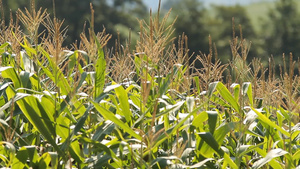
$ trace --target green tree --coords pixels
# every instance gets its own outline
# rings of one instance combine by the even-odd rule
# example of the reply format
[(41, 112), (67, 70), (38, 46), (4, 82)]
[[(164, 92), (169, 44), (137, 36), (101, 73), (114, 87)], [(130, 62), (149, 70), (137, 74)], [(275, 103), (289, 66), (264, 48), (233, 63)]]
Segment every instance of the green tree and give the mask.
[(297, 57), (300, 53), (300, 22), (299, 17), (300, 17), (295, 0), (281, 0), (276, 3), (275, 9), (271, 10), (268, 17), (270, 19), (263, 25), (263, 29), (266, 33), (264, 35), (265, 44), (265, 48), (269, 56), (274, 54), (275, 59), (280, 60), (283, 53), (288, 54), (291, 52)]
[[(91, 11), (90, 10), (90, 3), (92, 3), (95, 11), (95, 32), (100, 31), (105, 27), (108, 33), (113, 34), (113, 39), (116, 39), (118, 36), (118, 30), (121, 40), (123, 40), (128, 37), (129, 28), (133, 30), (133, 32), (138, 29), (139, 26), (136, 18), (140, 17), (144, 17), (147, 13), (146, 7), (141, 0), (66, 0), (62, 1), (58, 0), (55, 0), (55, 13), (57, 18), (61, 19), (65, 19), (64, 25), (68, 26), (68, 30), (66, 44), (70, 44), (76, 40), (80, 40), (79, 35), (83, 30), (84, 24), (87, 20), (87, 24), (89, 24)], [(24, 10), (24, 7), (30, 8), (29, 0), (3, 0), (3, 2), (5, 9), (12, 9), (13, 12), (19, 8)], [(47, 9), (48, 12), (52, 14), (54, 13), (53, 6), (53, 0), (36, 0), (35, 5), (38, 8), (42, 7), (43, 9)], [(9, 17), (9, 10), (6, 10), (6, 17)], [(112, 40), (111, 45), (115, 43)]]
[(206, 53), (208, 52), (208, 37), (209, 35), (206, 29), (205, 22), (205, 16), (206, 10), (203, 5), (202, 3), (197, 0), (187, 0), (183, 1), (177, 0), (167, 0), (164, 5), (164, 9), (168, 9), (172, 8), (172, 13), (174, 17), (176, 16), (178, 17), (176, 22), (174, 26), (176, 29), (176, 35), (180, 35), (184, 32), (186, 34), (188, 38), (188, 44), (190, 51), (190, 53), (194, 52), (198, 54), (200, 50), (201, 52)]
[[(254, 41), (256, 38), (256, 34), (249, 18), (247, 15), (245, 8), (239, 5), (234, 6), (214, 6), (213, 9), (215, 12), (215, 17), (208, 21), (208, 25), (210, 29), (209, 33), (211, 34), (212, 38), (216, 45), (218, 52), (219, 56), (223, 61), (227, 61), (231, 57), (230, 43), (228, 43), (232, 40), (233, 36), (237, 36), (245, 38), (250, 41)], [(252, 59), (257, 53), (254, 48), (251, 48), (248, 57), (248, 61), (251, 61)], [(232, 35), (234, 31), (235, 35)], [(241, 27), (242, 33), (240, 30)], [(233, 21), (234, 18), (234, 23)]]

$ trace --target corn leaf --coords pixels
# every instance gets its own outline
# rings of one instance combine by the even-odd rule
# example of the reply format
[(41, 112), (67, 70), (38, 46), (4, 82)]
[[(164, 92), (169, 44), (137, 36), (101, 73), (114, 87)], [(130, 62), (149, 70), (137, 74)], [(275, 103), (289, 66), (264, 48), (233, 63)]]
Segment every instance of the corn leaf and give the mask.
[[(271, 161), (273, 159), (277, 157), (283, 156), (284, 155), (288, 153), (289, 152), (287, 152), (283, 150), (278, 148), (279, 149), (273, 149), (267, 153), (267, 155), (263, 158), (257, 161), (253, 164), (253, 169), (261, 168), (263, 166), (267, 163)], [(271, 165), (274, 165), (272, 166), (279, 169), (282, 168), (280, 164), (274, 161)]]
[(132, 118), (132, 113), (130, 109), (128, 99), (128, 95), (124, 88), (121, 86), (118, 87), (114, 89), (117, 96), (119, 100), (121, 109), (122, 109), (121, 111), (124, 116), (126, 120), (126, 122), (131, 122)]
[(116, 117), (115, 114), (114, 114), (101, 106), (97, 103), (93, 101), (91, 101), (91, 102), (99, 113), (105, 118), (105, 119), (110, 120), (115, 123), (115, 124), (121, 128), (126, 132), (137, 139), (140, 140), (142, 139), (142, 137), (136, 133), (127, 125)]
[(258, 119), (262, 122), (260, 123), (265, 123), (271, 127), (275, 128), (281, 132), (283, 134), (289, 137), (290, 137), (290, 134), (285, 130), (279, 126), (277, 125), (273, 122), (260, 112), (253, 108), (251, 109), (258, 115)]

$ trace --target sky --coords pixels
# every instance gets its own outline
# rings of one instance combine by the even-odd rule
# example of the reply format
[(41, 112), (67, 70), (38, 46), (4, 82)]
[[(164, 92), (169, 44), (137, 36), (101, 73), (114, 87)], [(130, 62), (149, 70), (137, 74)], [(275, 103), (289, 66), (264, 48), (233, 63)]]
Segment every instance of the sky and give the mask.
[[(210, 4), (228, 5), (233, 5), (237, 4), (244, 5), (251, 3), (259, 2), (264, 1), (275, 1), (273, 0), (199, 0), (202, 1), (205, 5), (205, 6), (209, 7)], [(146, 5), (154, 10), (157, 9), (159, 0), (144, 0), (144, 1)], [(165, 0), (162, 0), (162, 5), (164, 1)]]

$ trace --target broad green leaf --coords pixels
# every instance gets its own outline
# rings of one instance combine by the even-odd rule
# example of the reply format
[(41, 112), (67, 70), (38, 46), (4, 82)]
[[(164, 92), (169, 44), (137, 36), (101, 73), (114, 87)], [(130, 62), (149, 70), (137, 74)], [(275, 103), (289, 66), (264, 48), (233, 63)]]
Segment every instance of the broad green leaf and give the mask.
[[(202, 140), (206, 142), (208, 146), (209, 146), (222, 157), (223, 157), (224, 153), (222, 149), (220, 149), (220, 146), (214, 138), (212, 134), (209, 132), (201, 132), (197, 134), (201, 137)], [(201, 149), (204, 148), (203, 146)]]
[(6, 50), (5, 51), (6, 48), (11, 46), (11, 44), (12, 43), (6, 42), (2, 44), (1, 43), (0, 49), (0, 53), (4, 53)]
[(244, 82), (242, 85), (242, 95), (245, 96), (247, 95), (249, 100), (250, 106), (253, 106), (253, 101), (252, 90), (252, 86), (250, 82)]
[(263, 143), (258, 144), (254, 146), (255, 145), (242, 145), (239, 147), (238, 147), (237, 151), (238, 149), (237, 154), (238, 152), (237, 156), (240, 158), (241, 158), (248, 153), (260, 147), (264, 144), (265, 144), (265, 142), (261, 142)]
[(105, 137), (106, 136), (112, 133), (112, 132), (115, 128), (115, 124), (111, 121), (108, 120), (103, 123), (105, 124), (103, 124), (97, 128), (97, 129), (92, 138), (94, 140), (98, 141), (102, 141)]
[(161, 83), (159, 90), (159, 94), (158, 98), (161, 98), (162, 95), (165, 94), (169, 87), (171, 82), (171, 78), (175, 76), (178, 72), (178, 68), (177, 66), (173, 66), (173, 68), (172, 72), (169, 73), (166, 77)]
[(81, 87), (87, 76), (87, 73), (86, 72), (82, 72), (80, 78), (80, 80), (77, 86), (75, 91), (78, 91), (80, 87)]
[(167, 167), (171, 165), (169, 164), (173, 162), (170, 161), (181, 161), (181, 159), (176, 156), (168, 156), (164, 157), (159, 157), (152, 161), (150, 167), (153, 168), (169, 168)]
[(84, 162), (85, 159), (84, 158), (82, 155), (82, 151), (81, 146), (78, 140), (75, 140), (70, 143), (69, 151), (72, 157), (72, 159), (73, 157), (75, 161), (80, 163)]
[(66, 78), (65, 78), (63, 73), (60, 68), (56, 65), (52, 59), (52, 58), (49, 53), (46, 52), (42, 47), (38, 47), (38, 50), (42, 53), (44, 57), (46, 57), (49, 63), (49, 65), (50, 66), (46, 67), (41, 63), (38, 60), (37, 63), (43, 70), (48, 77), (59, 87), (61, 95), (68, 95), (72, 90), (72, 89)]
[(117, 96), (119, 100), (121, 109), (122, 109), (121, 111), (125, 118), (127, 122), (131, 122), (132, 118), (132, 113), (130, 109), (128, 99), (128, 95), (124, 88), (121, 86), (118, 87), (114, 89)]
[(217, 122), (218, 122), (218, 112), (216, 111), (206, 111), (207, 115), (208, 115), (208, 119), (209, 129), (211, 134), (214, 134)]
[(233, 83), (230, 87), (233, 89), (234, 97), (237, 103), (239, 101), (240, 89), (240, 85), (236, 83)]
[(283, 125), (284, 116), (282, 115), (280, 111), (277, 111), (276, 113), (277, 117), (277, 121), (280, 127), (284, 126)]
[[(257, 161), (253, 164), (253, 168), (256, 169), (256, 168), (260, 168), (265, 165), (265, 164), (269, 162), (273, 159), (277, 157), (283, 156), (284, 155), (288, 153), (289, 152), (287, 152), (283, 150), (278, 148), (279, 149), (273, 149), (267, 153), (267, 155), (263, 158)], [(280, 166), (277, 162), (276, 168), (282, 168), (281, 165)]]
[[(69, 136), (73, 136), (77, 134), (82, 128), (88, 116), (91, 109), (95, 107), (93, 105), (89, 105), (88, 108), (85, 109), (84, 106), (82, 109), (86, 111), (81, 115), (81, 116), (75, 126), (74, 130), (73, 130), (71, 135)], [(107, 96), (107, 94), (106, 93), (102, 93), (100, 96), (95, 99), (96, 104), (97, 103), (101, 101), (101, 100)], [(82, 105), (78, 105), (81, 106), (82, 108)]]
[(55, 130), (52, 123), (54, 122), (50, 120), (54, 117), (49, 117), (44, 108), (40, 102), (36, 97), (32, 96), (28, 96), (23, 98), (17, 101), (18, 106), (19, 106), (23, 113), (34, 127), (42, 134), (61, 156), (62, 155), (64, 154), (60, 149), (54, 139), (55, 139), (56, 135)]
[(198, 96), (201, 92), (200, 86), (200, 82), (198, 81), (200, 81), (198, 76), (194, 76), (194, 81), (196, 85), (197, 91)]
[(113, 150), (105, 145), (97, 141), (89, 139), (90, 138), (83, 137), (81, 137), (79, 138), (81, 142), (89, 143), (97, 147), (98, 151), (101, 150), (105, 152), (106, 153), (105, 156), (109, 157), (107, 158), (100, 158), (98, 157), (94, 163), (93, 162), (93, 167), (102, 165), (108, 161), (109, 159), (113, 159), (117, 164), (120, 167), (122, 167), (122, 163), (120, 159), (117, 156)]
[(7, 78), (11, 80), (13, 82), (15, 90), (16, 89), (21, 87), (21, 82), (19, 77), (15, 69), (16, 68), (10, 67), (1, 67), (0, 70), (0, 72), (3, 78)]
[(212, 82), (214, 83), (210, 83), (207, 91), (207, 94), (209, 98), (212, 97), (212, 96), (216, 89), (219, 82)]
[(205, 164), (209, 161), (214, 161), (214, 159), (212, 158), (208, 158), (204, 160), (195, 164), (190, 166), (186, 165), (182, 165), (183, 168), (187, 168), (191, 169), (194, 168), (198, 168), (205, 167)]
[(228, 102), (232, 107), (233, 108), (238, 112), (240, 113), (242, 112), (239, 104), (232, 96), (228, 89), (220, 82), (215, 82), (213, 83), (217, 83), (217, 87), (216, 88), (217, 90), (226, 102)]
[(51, 158), (51, 166), (54, 168), (58, 168), (58, 162), (59, 162), (58, 158), (58, 154), (55, 152), (47, 152), (50, 154)]
[(114, 114), (101, 106), (97, 103), (93, 101), (91, 101), (91, 102), (99, 113), (105, 118), (105, 119), (110, 120), (120, 127), (121, 128), (126, 132), (134, 137), (139, 140), (143, 139), (142, 138), (141, 136), (135, 133), (135, 131), (134, 131), (127, 125), (116, 117), (115, 114)]
[(223, 142), (225, 137), (230, 131), (235, 130), (235, 129), (238, 125), (238, 122), (228, 122), (230, 123), (226, 123), (225, 125), (220, 126), (215, 130), (213, 134), (215, 139), (220, 146)]
[(105, 79), (106, 61), (104, 55), (103, 49), (102, 48), (96, 36), (94, 34), (94, 38), (97, 45), (98, 52), (97, 52), (98, 54), (95, 66), (95, 80), (94, 87), (95, 93), (94, 98), (98, 97), (103, 92), (105, 83)]
[(110, 91), (115, 89), (116, 88), (120, 87), (122, 85), (118, 84), (114, 84), (107, 86), (104, 90), (103, 92), (107, 93), (110, 92)]
[(193, 122), (192, 120), (192, 125), (201, 129), (203, 125), (203, 121), (204, 123), (207, 119), (208, 121), (209, 127), (209, 131), (213, 134), (215, 131), (216, 125), (218, 121), (218, 112), (216, 111), (204, 111), (200, 113), (194, 118)]
[(198, 134), (201, 138), (204, 141), (216, 152), (218, 153), (221, 158), (222, 156), (228, 165), (229, 163), (230, 168), (238, 169), (238, 165), (237, 167), (236, 165), (232, 160), (228, 154), (223, 151), (220, 147), (220, 146), (214, 138), (212, 134), (208, 132), (200, 132), (202, 133), (198, 133)]
[[(177, 131), (179, 132), (182, 130), (178, 130), (179, 128), (183, 129), (187, 126), (182, 126), (190, 117), (191, 116), (200, 110), (202, 107), (199, 106), (190, 113), (183, 119), (177, 123), (175, 124), (167, 130), (161, 134), (153, 144), (154, 145), (150, 147), (153, 149), (156, 148), (161, 145), (164, 141), (176, 133)], [(146, 150), (143, 155), (143, 156), (147, 155), (150, 151), (151, 150)]]
[(238, 169), (239, 168), (232, 160), (228, 154), (226, 153), (224, 153), (224, 161), (231, 167), (229, 168)]
[(294, 161), (296, 161), (300, 159), (300, 150), (299, 150), (295, 152), (292, 157)]
[(27, 161), (29, 157), (29, 153), (27, 152), (27, 148), (26, 148), (27, 146), (23, 147), (20, 147), (16, 154), (16, 159), (15, 157), (12, 165), (12, 168), (16, 168), (20, 167), (21, 168), (25, 168), (25, 166), (28, 166)]
[(47, 152), (43, 154), (39, 159), (39, 163), (38, 167), (41, 169), (44, 169), (48, 167), (51, 161), (51, 157), (49, 153)]
[(253, 108), (251, 109), (258, 115), (258, 119), (262, 122), (260, 123), (265, 123), (271, 127), (275, 128), (281, 132), (283, 134), (289, 137), (290, 135), (287, 131), (277, 125), (265, 116), (260, 112)]
[(30, 89), (31, 87), (31, 85), (30, 76), (33, 75), (28, 72), (22, 71), (20, 73), (20, 79), (22, 86), (22, 87)]
[(23, 40), (24, 44), (20, 43), (20, 44), (26, 51), (29, 57), (32, 57), (32, 55), (37, 55), (37, 51), (33, 48), (29, 45), (31, 44), (28, 44), (27, 38), (25, 36), (25, 34)]
[(22, 66), (25, 71), (30, 73), (34, 73), (34, 64), (33, 59), (30, 59), (30, 58), (25, 51), (21, 51), (20, 53), (21, 61), (21, 68)]
[(195, 98), (193, 97), (186, 97), (186, 101), (188, 112), (192, 112), (192, 111), (194, 108), (195, 102)]
[(192, 125), (200, 129), (204, 128), (203, 127), (203, 122), (207, 120), (208, 119), (208, 115), (206, 111), (204, 111), (198, 114), (197, 115), (193, 120)]
[(25, 146), (26, 150), (28, 154), (29, 160), (31, 164), (30, 166), (38, 166), (38, 160), (39, 158), (37, 150), (35, 146)]

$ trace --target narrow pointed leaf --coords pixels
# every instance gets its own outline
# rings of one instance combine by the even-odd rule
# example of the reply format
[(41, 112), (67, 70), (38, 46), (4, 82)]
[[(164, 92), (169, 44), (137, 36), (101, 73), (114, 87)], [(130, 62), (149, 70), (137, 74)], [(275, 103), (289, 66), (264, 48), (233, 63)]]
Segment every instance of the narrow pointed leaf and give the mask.
[(277, 125), (273, 122), (260, 112), (253, 108), (251, 109), (258, 115), (258, 119), (263, 123), (265, 123), (271, 127), (272, 127), (278, 130), (283, 134), (287, 136), (290, 136), (289, 132), (288, 132), (279, 126)]
[(139, 140), (143, 139), (142, 138), (141, 136), (134, 132), (134, 130), (133, 130), (126, 124), (120, 120), (114, 115), (116, 114), (114, 114), (101, 106), (97, 103), (93, 101), (91, 101), (94, 106), (96, 109), (105, 119), (110, 120), (120, 127), (121, 128), (126, 132), (134, 137)]
[(121, 86), (118, 87), (114, 89), (117, 96), (119, 100), (122, 114), (122, 116), (123, 114), (127, 122), (129, 122), (133, 119), (131, 119), (132, 115), (132, 113), (130, 109), (128, 100), (128, 95), (124, 88)]
[[(284, 155), (288, 153), (288, 152), (285, 151), (281, 149), (274, 149), (270, 151), (269, 151), (266, 156), (266, 157), (263, 158), (257, 161), (253, 164), (253, 168), (256, 169), (256, 168), (260, 168), (265, 165), (265, 164), (269, 162), (273, 159), (277, 157), (283, 156)], [(278, 168), (282, 168), (279, 164), (275, 167)]]

